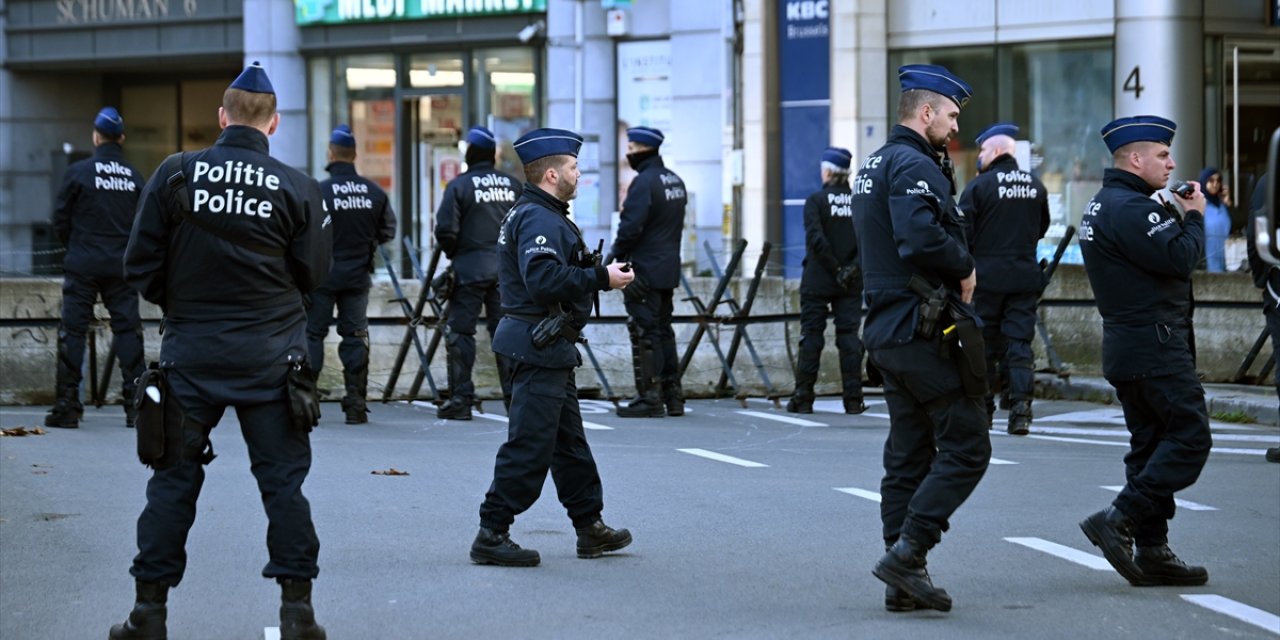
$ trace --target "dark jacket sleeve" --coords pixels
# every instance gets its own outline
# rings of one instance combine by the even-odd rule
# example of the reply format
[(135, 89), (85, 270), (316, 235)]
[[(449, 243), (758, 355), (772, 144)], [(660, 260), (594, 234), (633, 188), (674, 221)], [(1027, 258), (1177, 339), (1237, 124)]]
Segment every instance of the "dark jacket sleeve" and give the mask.
[(166, 159), (152, 175), (140, 195), (138, 207), (124, 257), (124, 279), (146, 299), (167, 311), (166, 289), (167, 281), (166, 264), (169, 247), (170, 225), (171, 221), (167, 177), (179, 170), (177, 154)]
[(821, 218), (821, 213), (825, 192), (819, 191), (809, 196), (806, 200), (803, 212), (803, 224), (808, 258), (813, 259), (826, 270), (834, 275), (841, 266), (835, 256), (831, 245), (826, 238)]
[(975, 236), (979, 203), (975, 187), (979, 182), (975, 179), (969, 183), (959, 199), (958, 207), (964, 214), (965, 235), (969, 251), (973, 251)]
[[(1189, 279), (1203, 254), (1205, 242), (1203, 214), (1195, 210), (1188, 210), (1181, 225), (1157, 202), (1149, 199), (1150, 207), (1140, 211), (1127, 211), (1116, 217), (1116, 243), (1119, 250), (1135, 264), (1152, 273), (1184, 279)], [(1162, 222), (1151, 224), (1149, 215), (1153, 213), (1160, 215)]]
[(621, 209), (617, 234), (610, 250), (611, 256), (624, 257), (629, 255), (639, 241), (645, 231), (652, 204), (652, 182), (639, 174), (631, 183)]
[(63, 245), (67, 246), (70, 240), (73, 208), (80, 191), (80, 185), (74, 178), (74, 172), (69, 168), (65, 174), (60, 188), (56, 196), (52, 220), (52, 225), (56, 236)]
[(322, 198), (318, 184), (309, 177), (300, 174), (294, 182), (300, 210), (297, 215), (298, 224), (294, 228), (287, 255), (289, 269), (300, 291), (305, 294), (316, 288), (329, 274), (332, 264), (333, 228), (332, 219)]
[(445, 254), (452, 259), (456, 248), (461, 224), (461, 208), (459, 204), (460, 197), (459, 190), (457, 185), (461, 182), (460, 178), (455, 178), (446, 187), (436, 213), (435, 239)]
[(388, 198), (385, 198), (383, 208), (380, 220), (380, 226), (376, 232), (376, 240), (379, 245), (390, 241), (395, 238), (397, 226), (397, 218)]
[(535, 304), (544, 305), (563, 302), (576, 302), (598, 291), (608, 289), (608, 271), (603, 267), (583, 268), (571, 265), (572, 256), (564, 255), (564, 248), (574, 246), (572, 234), (565, 225), (556, 220), (549, 224), (539, 215), (521, 215), (515, 235), (518, 240), (518, 256), (520, 271), (526, 287)]
[(974, 269), (974, 261), (964, 245), (945, 230), (939, 220), (943, 213), (942, 206), (950, 204), (948, 193), (932, 194), (918, 187), (918, 176), (924, 173), (918, 169), (925, 164), (921, 160), (915, 168), (912, 161), (901, 163), (894, 167), (890, 180), (889, 208), (893, 234), (899, 256), (904, 260), (920, 268), (933, 271), (945, 278), (959, 280), (968, 276)]

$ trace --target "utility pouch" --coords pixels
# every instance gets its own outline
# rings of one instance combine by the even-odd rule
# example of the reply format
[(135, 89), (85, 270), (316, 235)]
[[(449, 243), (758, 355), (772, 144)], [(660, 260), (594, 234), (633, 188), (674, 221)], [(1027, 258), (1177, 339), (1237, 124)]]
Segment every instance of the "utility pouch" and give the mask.
[(956, 310), (951, 313), (954, 317), (954, 331), (956, 335), (956, 342), (954, 346), (954, 357), (965, 395), (971, 398), (984, 398), (988, 393), (988, 384), (985, 345), (982, 329), (975, 315), (962, 311)]
[(290, 419), (292, 427), (297, 431), (309, 432), (317, 425), (321, 415), (319, 403), (319, 397), (315, 377), (306, 362), (297, 362), (290, 367), (286, 380), (286, 385)]
[(166, 406), (169, 402), (169, 392), (163, 371), (155, 361), (138, 378), (137, 388), (131, 400), (137, 413), (135, 423), (138, 456), (142, 464), (157, 469), (169, 468), (180, 456), (183, 444), (181, 420), (167, 420)]

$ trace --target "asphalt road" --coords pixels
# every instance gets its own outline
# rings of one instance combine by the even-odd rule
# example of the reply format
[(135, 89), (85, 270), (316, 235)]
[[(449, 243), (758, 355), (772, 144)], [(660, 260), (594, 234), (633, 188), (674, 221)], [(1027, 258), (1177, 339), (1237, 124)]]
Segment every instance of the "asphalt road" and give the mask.
[[(1119, 408), (1078, 402), (1038, 401), (1032, 437), (1017, 438), (993, 431), (994, 464), (929, 560), (934, 581), (954, 597), (954, 611), (890, 614), (882, 608), (883, 585), (869, 573), (882, 551), (877, 495), (888, 417), (873, 395), (865, 416), (839, 415), (837, 399), (824, 399), (804, 423), (762, 401), (693, 401), (685, 418), (620, 420), (599, 401), (584, 401), (589, 437), (604, 480), (607, 523), (632, 530), (636, 542), (624, 551), (595, 561), (576, 558), (574, 533), (551, 488), (512, 528), (513, 539), (542, 553), (542, 567), (519, 569), (472, 565), (467, 556), (498, 445), (505, 439), (505, 417), (491, 414), (468, 422), (436, 421), (432, 409), (402, 404), (374, 405), (371, 425), (345, 426), (337, 404), (325, 404), (325, 419), (313, 435), (315, 463), (306, 485), (322, 545), (314, 605), (331, 638), (1275, 638), (1280, 630), (1280, 465), (1264, 462), (1262, 449), (1280, 444), (1276, 428), (1214, 423), (1215, 450), (1199, 482), (1178, 496), (1184, 502), (1172, 524), (1171, 545), (1186, 560), (1209, 567), (1210, 583), (1200, 588), (1133, 588), (1108, 568), (1077, 527), (1078, 520), (1108, 504), (1122, 480), (1126, 438)], [(119, 406), (89, 411), (80, 429), (0, 439), (0, 639), (98, 639), (132, 607), (133, 587), (128, 570), (148, 471), (138, 463)], [(278, 586), (263, 578), (266, 522), (233, 411), (212, 435), (219, 458), (211, 465), (188, 546), (190, 560), (184, 583), (169, 595), (170, 638), (219, 639), (276, 638)], [(45, 407), (0, 408), (1, 427), (40, 425)], [(372, 475), (394, 467), (407, 476)]]

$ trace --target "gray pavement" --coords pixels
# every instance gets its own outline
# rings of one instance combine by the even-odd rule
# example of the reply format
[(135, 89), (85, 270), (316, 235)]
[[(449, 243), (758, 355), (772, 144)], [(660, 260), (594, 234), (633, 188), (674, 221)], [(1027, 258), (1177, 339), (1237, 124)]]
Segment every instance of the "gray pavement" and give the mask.
[[(1243, 414), (1255, 423), (1280, 427), (1280, 402), (1275, 387), (1269, 386), (1211, 383), (1205, 383), (1204, 388), (1209, 414)], [(1103, 377), (1068, 376), (1062, 377), (1044, 373), (1036, 373), (1037, 396), (1057, 399), (1082, 400), (1119, 405), (1114, 389)]]
[[(869, 574), (881, 550), (878, 503), (881, 447), (889, 424), (881, 401), (872, 395), (867, 415), (839, 415), (837, 399), (823, 399), (812, 416), (792, 416), (763, 401), (695, 400), (684, 418), (624, 420), (611, 415), (602, 401), (583, 401), (591, 442), (605, 483), (606, 522), (633, 531), (633, 546), (599, 560), (578, 560), (571, 527), (549, 484), (537, 506), (517, 519), (512, 537), (542, 553), (542, 567), (515, 569), (471, 565), (466, 555), (505, 426), (501, 414), (460, 422), (436, 421), (432, 409), (404, 404), (373, 405), (372, 425), (345, 426), (337, 404), (325, 404), (322, 426), (314, 432), (315, 464), (306, 486), (322, 543), (315, 607), (331, 638), (1111, 638), (1275, 638), (1280, 629), (1280, 467), (1263, 461), (1263, 449), (1280, 444), (1280, 431), (1268, 426), (1214, 423), (1215, 450), (1199, 482), (1178, 496), (1184, 501), (1172, 526), (1172, 545), (1186, 559), (1209, 567), (1210, 584), (1191, 588), (1133, 588), (1108, 568), (1078, 529), (1077, 521), (1107, 504), (1122, 481), (1127, 438), (1119, 407), (1076, 401), (1038, 401), (1031, 437), (992, 433), (995, 462), (930, 559), (930, 574), (956, 599), (954, 611), (890, 614), (882, 609), (883, 585)], [(148, 470), (138, 464), (118, 406), (88, 411), (82, 429), (0, 439), (0, 639), (101, 637), (132, 605), (132, 582), (127, 573)], [(227, 414), (212, 436), (219, 456), (210, 467), (188, 548), (190, 560), (185, 582), (169, 596), (170, 638), (272, 639), (277, 621), (278, 587), (259, 576), (265, 560), (265, 520), (233, 411)], [(39, 424), (46, 407), (0, 407), (1, 427)], [(408, 476), (371, 475), (395, 467)]]

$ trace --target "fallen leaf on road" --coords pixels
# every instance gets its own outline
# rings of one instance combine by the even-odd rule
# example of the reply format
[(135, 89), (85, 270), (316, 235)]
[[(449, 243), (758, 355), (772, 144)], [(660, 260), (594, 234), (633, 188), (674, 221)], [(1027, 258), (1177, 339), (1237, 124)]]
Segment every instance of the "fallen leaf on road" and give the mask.
[(45, 435), (46, 432), (42, 429), (38, 427), (32, 429), (28, 429), (25, 427), (17, 427), (13, 428), (5, 429), (0, 430), (0, 436), (12, 436), (17, 437), (31, 435)]
[(375, 470), (370, 473), (373, 475), (398, 476), (406, 476), (411, 475), (406, 471), (402, 471), (393, 467), (383, 471), (379, 470)]

